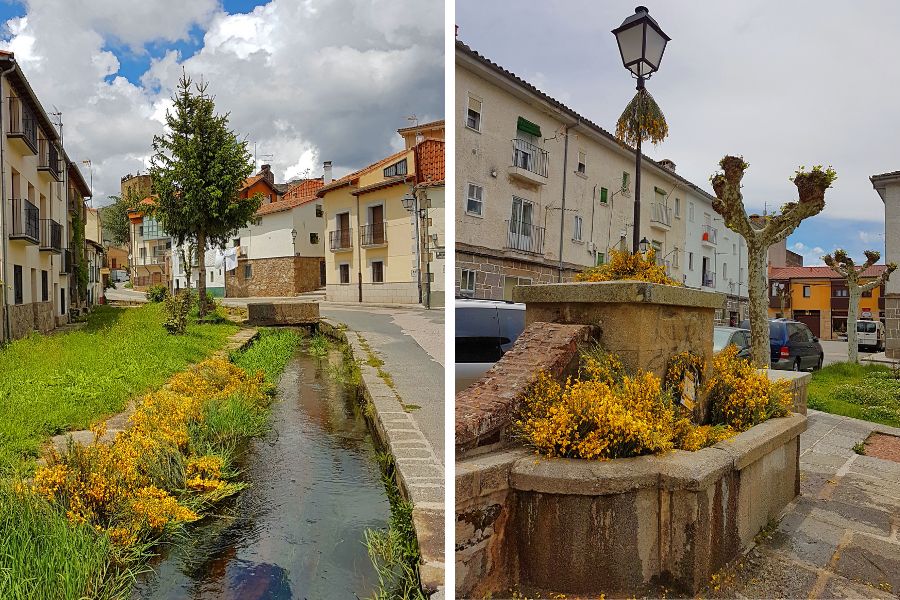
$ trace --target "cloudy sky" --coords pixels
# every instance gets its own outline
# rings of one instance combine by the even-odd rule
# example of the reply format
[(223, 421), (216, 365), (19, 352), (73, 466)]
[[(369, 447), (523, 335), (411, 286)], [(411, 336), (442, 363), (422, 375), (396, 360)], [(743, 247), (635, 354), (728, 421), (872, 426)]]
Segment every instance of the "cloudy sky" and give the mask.
[(96, 204), (118, 192), (120, 176), (146, 169), (153, 134), (159, 134), (172, 91), (184, 67), (189, 75), (206, 80), (221, 112), (231, 112), (231, 128), (257, 146), (261, 162), (271, 162), (278, 182), (301, 175), (320, 176), (322, 160), (333, 160), (336, 177), (379, 159), (402, 146), (395, 129), (413, 124), (406, 118), (414, 114), (421, 122), (444, 117), (444, 8), (439, 0), (173, 0), (0, 0), (3, 48), (12, 50), (48, 113), (55, 107), (62, 113), (66, 149), (73, 161), (92, 160)]
[[(742, 154), (751, 165), (743, 180), (745, 204), (756, 210), (779, 208), (785, 201), (796, 200), (796, 188), (787, 180), (799, 165), (833, 165), (840, 177), (826, 195), (826, 211), (803, 224), (787, 241), (810, 264), (821, 264), (820, 255), (841, 246), (861, 258), (863, 248), (884, 249), (883, 205), (867, 178), (871, 175), (900, 169), (900, 70), (895, 64), (900, 52), (900, 11), (895, 0), (869, 1), (864, 3), (812, 0), (784, 2), (761, 1), (669, 0), (645, 5), (671, 39), (658, 72), (647, 85), (668, 118), (670, 136), (664, 143), (646, 150), (651, 157), (674, 159), (679, 173), (711, 192), (707, 179), (725, 153)], [(510, 1), (456, 0), (460, 40), (612, 132), (620, 112), (635, 93), (633, 83), (622, 66), (612, 30), (634, 11), (637, 2), (620, 0), (514, 3)]]

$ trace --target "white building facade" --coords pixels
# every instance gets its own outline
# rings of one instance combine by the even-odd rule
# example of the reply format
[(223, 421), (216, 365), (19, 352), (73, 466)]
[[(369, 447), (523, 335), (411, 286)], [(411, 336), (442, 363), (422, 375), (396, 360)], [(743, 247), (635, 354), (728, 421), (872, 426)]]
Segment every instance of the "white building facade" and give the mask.
[[(900, 170), (871, 176), (870, 180), (885, 206), (885, 251), (884, 262), (900, 264)], [(884, 304), (885, 326), (885, 353), (888, 358), (900, 359), (900, 277), (895, 273), (888, 281), (885, 286)]]

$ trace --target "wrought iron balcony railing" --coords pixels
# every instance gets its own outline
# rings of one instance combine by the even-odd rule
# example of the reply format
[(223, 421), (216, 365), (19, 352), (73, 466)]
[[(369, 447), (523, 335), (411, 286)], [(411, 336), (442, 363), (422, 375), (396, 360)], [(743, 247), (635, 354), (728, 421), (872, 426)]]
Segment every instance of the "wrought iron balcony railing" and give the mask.
[(702, 237), (702, 241), (709, 244), (713, 245), (717, 245), (717, 229), (708, 225), (706, 225), (703, 230)]
[(512, 166), (519, 168), (544, 177), (548, 177), (549, 152), (522, 139), (517, 138), (512, 140)]
[(702, 278), (702, 285), (705, 287), (709, 287), (714, 288), (716, 285), (716, 273), (707, 271), (707, 272), (703, 273)]
[(34, 113), (29, 104), (24, 102), (15, 96), (9, 96), (9, 121), (7, 133), (9, 137), (14, 137), (21, 138), (27, 142), (33, 152), (37, 152), (38, 144), (38, 130), (37, 121)]
[(61, 177), (59, 154), (56, 144), (42, 137), (39, 141), (39, 153), (38, 170), (49, 172), (55, 180), (60, 181)]
[(34, 243), (38, 243), (40, 239), (40, 228), (39, 209), (26, 199), (18, 198), (11, 199), (12, 209), (12, 221), (9, 235), (10, 239), (24, 239)]
[(340, 229), (329, 232), (330, 251), (348, 250), (352, 248), (352, 229), (348, 228), (344, 229)]
[(40, 219), (40, 242), (39, 249), (43, 251), (50, 251), (60, 253), (62, 249), (62, 234), (63, 228), (59, 223), (51, 219)]
[(532, 254), (543, 254), (544, 236), (544, 228), (526, 222), (514, 220), (506, 220), (507, 239), (506, 248)]
[(385, 222), (380, 222), (378, 223), (373, 223), (361, 226), (361, 246), (365, 247), (382, 245), (387, 243), (385, 227)]
[(663, 204), (657, 202), (651, 204), (651, 215), (650, 217), (651, 223), (656, 223), (667, 227), (671, 227), (672, 219), (672, 209)]
[(60, 274), (69, 274), (72, 272), (73, 260), (73, 252), (67, 248), (62, 251), (61, 257)]

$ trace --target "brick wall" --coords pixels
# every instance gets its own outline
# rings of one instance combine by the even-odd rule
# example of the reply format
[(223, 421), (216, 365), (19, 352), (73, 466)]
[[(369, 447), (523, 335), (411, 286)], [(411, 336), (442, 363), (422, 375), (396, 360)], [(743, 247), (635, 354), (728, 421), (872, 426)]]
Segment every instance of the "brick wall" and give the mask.
[[(324, 259), (317, 257), (302, 257), (298, 256), (257, 259), (239, 259), (237, 269), (225, 274), (226, 297), (272, 297), (293, 296), (320, 288), (320, 264)], [(251, 277), (245, 277), (246, 267), (249, 263), (251, 270)]]
[[(483, 255), (467, 252), (458, 248), (455, 255), (456, 263), (455, 291), (457, 296), (461, 295), (460, 286), (462, 269), (475, 271), (475, 295), (466, 294), (467, 296), (479, 299), (489, 299), (502, 300), (504, 295), (504, 277), (530, 278), (534, 284), (559, 283), (558, 265), (543, 263), (537, 261), (519, 260), (512, 258)], [(564, 265), (563, 282), (573, 281), (575, 275), (584, 268)]]
[(455, 420), (455, 437), (458, 450), (466, 450), (482, 445), (500, 441), (521, 400), (540, 372), (547, 372), (556, 377), (562, 378), (577, 367), (578, 344), (588, 341), (592, 330), (591, 326), (536, 322), (529, 325), (517, 339), (512, 349), (503, 356), (479, 381), (456, 395)]

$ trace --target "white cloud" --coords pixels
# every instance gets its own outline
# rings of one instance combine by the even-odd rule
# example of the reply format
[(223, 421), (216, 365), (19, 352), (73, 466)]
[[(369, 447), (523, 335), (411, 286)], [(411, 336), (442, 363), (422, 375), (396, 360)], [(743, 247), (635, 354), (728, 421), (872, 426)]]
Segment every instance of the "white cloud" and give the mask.
[[(162, 132), (166, 108), (183, 68), (196, 80), (207, 80), (220, 112), (230, 112), (232, 129), (258, 146), (260, 154), (273, 154), (272, 169), (285, 178), (321, 174), (321, 160), (334, 160), (336, 176), (382, 157), (396, 144), (396, 129), (406, 125), (405, 116), (415, 113), (421, 121), (443, 118), (443, 3), (433, 0), (427, 2), (372, 0), (366, 4), (349, 0), (272, 0), (247, 14), (225, 14), (216, 0), (154, 0), (27, 0), (27, 16), (7, 21), (7, 38), (0, 46), (13, 51), (47, 111), (54, 105), (63, 112), (65, 146), (72, 160), (92, 159), (95, 194), (99, 201), (118, 192), (120, 176), (145, 169), (153, 136)], [(204, 31), (201, 48), (187, 60), (172, 49), (153, 61), (137, 86), (118, 74), (121, 63), (109, 48), (129, 47), (127, 52), (144, 53), (145, 44), (186, 40), (194, 26)]]
[(865, 244), (884, 244), (884, 233), (880, 232), (864, 231), (858, 231), (858, 236), (860, 241)]

